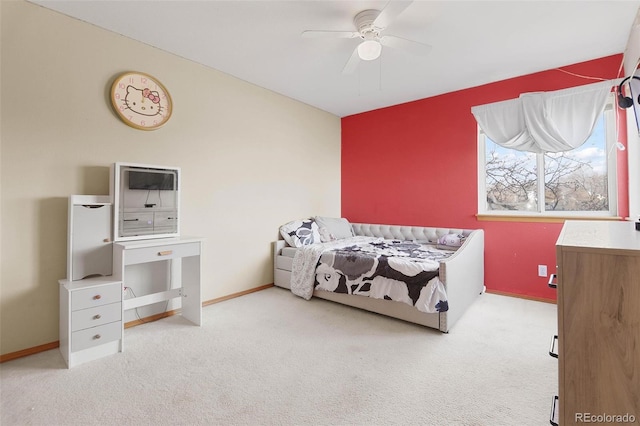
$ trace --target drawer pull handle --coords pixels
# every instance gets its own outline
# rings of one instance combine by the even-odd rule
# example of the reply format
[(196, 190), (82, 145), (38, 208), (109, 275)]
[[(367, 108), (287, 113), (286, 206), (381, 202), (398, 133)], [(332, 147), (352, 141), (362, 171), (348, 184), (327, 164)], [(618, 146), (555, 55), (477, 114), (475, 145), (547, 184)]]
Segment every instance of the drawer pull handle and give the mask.
[(548, 282), (548, 286), (551, 288), (557, 288), (557, 284), (556, 277), (557, 279), (557, 274), (550, 274), (550, 277)]
[(549, 351), (549, 355), (555, 358), (558, 358), (558, 353), (555, 347), (558, 340), (558, 335), (554, 335), (552, 339), (551, 344)]
[(134, 219), (123, 219), (124, 222), (128, 222), (137, 221), (140, 219), (136, 218)]
[(158, 256), (165, 256), (170, 255), (174, 252), (172, 250), (168, 250), (166, 251), (162, 251), (158, 252)]
[(101, 319), (101, 315), (100, 314), (96, 314), (93, 318), (95, 320)]
[(101, 338), (101, 335), (99, 334), (97, 334), (92, 337), (94, 338), (92, 339), (97, 340)]
[(550, 416), (550, 424), (553, 426), (559, 426), (559, 419), (557, 418), (559, 401), (559, 397), (555, 394), (552, 400), (552, 406)]
[(101, 299), (101, 295), (97, 294), (99, 295), (95, 295), (93, 298), (94, 300), (98, 300)]

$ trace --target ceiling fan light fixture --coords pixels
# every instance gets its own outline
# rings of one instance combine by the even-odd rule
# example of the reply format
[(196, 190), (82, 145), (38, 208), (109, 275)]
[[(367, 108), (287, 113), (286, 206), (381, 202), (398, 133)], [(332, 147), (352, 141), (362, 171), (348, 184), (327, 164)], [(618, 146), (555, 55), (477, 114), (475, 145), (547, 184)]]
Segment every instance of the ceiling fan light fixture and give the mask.
[(381, 55), (382, 45), (378, 41), (374, 40), (366, 40), (358, 45), (357, 49), (359, 58), (362, 60), (368, 61), (377, 59)]

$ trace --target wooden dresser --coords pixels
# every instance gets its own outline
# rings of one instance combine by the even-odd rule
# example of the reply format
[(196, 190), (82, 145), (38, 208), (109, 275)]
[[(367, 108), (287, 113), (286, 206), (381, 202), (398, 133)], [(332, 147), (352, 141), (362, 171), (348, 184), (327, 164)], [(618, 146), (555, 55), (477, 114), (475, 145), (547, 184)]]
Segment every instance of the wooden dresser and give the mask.
[(559, 375), (558, 422), (561, 426), (586, 423), (605, 424), (640, 424), (640, 233), (633, 222), (589, 221), (566, 221), (556, 245), (558, 304), (558, 364)]

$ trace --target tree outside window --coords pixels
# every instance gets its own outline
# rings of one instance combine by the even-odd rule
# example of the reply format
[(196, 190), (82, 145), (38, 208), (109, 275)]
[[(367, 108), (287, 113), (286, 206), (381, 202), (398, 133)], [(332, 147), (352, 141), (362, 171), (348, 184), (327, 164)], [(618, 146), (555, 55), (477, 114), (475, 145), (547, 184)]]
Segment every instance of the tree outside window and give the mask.
[(615, 215), (616, 202), (615, 167), (615, 137), (613, 111), (613, 105), (611, 101), (598, 121), (592, 134), (583, 145), (571, 151), (539, 154), (519, 151), (502, 147), (493, 142), (479, 130), (481, 164), (480, 198), (479, 213), (494, 214), (600, 215)]

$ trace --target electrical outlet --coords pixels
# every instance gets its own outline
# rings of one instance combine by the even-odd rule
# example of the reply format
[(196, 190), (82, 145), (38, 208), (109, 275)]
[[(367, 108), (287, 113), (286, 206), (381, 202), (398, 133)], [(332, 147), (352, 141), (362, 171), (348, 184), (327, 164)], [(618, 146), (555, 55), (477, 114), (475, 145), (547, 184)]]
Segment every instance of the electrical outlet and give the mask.
[(538, 265), (538, 276), (541, 277), (547, 277), (547, 265)]

